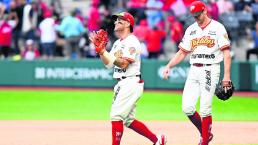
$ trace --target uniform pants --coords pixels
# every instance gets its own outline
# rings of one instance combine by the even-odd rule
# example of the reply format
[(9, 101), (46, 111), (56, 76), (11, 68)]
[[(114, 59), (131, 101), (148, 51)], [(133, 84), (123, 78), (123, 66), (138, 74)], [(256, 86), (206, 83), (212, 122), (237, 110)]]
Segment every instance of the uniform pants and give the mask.
[(182, 109), (184, 113), (188, 116), (189, 116), (193, 115), (196, 110), (196, 105), (198, 101), (198, 100), (200, 96), (200, 113), (201, 117), (203, 117), (210, 116), (212, 112), (212, 100), (215, 90), (217, 84), (218, 84), (220, 73), (220, 65), (218, 64), (211, 64), (213, 65), (199, 67), (191, 65), (188, 77), (186, 81), (183, 93), (182, 102)]
[(136, 104), (142, 94), (144, 86), (144, 84), (143, 82), (139, 82), (141, 78), (137, 77), (128, 77), (124, 79), (123, 79), (116, 84), (114, 88), (114, 96), (110, 114), (111, 121), (123, 121), (124, 125), (128, 127), (132, 122), (135, 118), (135, 112)]

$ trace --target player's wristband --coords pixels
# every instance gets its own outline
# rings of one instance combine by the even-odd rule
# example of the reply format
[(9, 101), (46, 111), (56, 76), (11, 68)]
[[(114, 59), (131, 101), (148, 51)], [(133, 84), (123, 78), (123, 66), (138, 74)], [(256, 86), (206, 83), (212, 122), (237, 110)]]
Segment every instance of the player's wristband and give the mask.
[(108, 52), (106, 51), (104, 51), (103, 56), (110, 62), (106, 65), (104, 65), (108, 68), (112, 68), (113, 66), (113, 64), (116, 59), (116, 57)]

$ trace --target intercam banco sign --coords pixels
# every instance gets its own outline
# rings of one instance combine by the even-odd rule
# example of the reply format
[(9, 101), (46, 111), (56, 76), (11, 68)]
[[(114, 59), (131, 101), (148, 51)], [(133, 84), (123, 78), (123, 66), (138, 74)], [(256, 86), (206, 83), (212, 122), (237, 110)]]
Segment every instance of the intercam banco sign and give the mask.
[(95, 80), (112, 80), (112, 73), (113, 73), (111, 69), (99, 68), (84, 68), (60, 67), (35, 67), (35, 79), (40, 80), (45, 80), (43, 79), (52, 80)]

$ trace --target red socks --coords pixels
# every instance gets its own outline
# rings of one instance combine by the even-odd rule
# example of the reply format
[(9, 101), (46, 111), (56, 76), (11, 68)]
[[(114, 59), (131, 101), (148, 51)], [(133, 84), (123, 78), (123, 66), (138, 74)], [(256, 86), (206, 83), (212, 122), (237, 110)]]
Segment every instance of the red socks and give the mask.
[[(159, 140), (158, 139), (155, 134), (154, 134), (141, 122), (137, 120), (134, 120), (129, 127), (130, 128), (136, 132), (144, 136), (150, 140), (154, 143), (155, 143)], [(112, 121), (112, 145), (120, 145), (120, 143), (123, 133), (123, 122), (121, 121)]]
[(200, 115), (199, 116), (198, 112), (195, 112), (192, 116), (188, 116), (188, 117), (192, 123), (196, 126), (200, 133), (201, 135), (202, 133), (202, 121)]
[(202, 124), (202, 138), (203, 140), (202, 145), (208, 145), (209, 139), (211, 132), (212, 118), (211, 116), (206, 116), (208, 117), (203, 117)]
[(152, 133), (146, 126), (147, 125), (145, 125), (141, 122), (137, 120), (134, 120), (129, 127), (130, 128), (136, 132), (144, 136), (150, 140), (154, 143), (155, 143), (159, 140), (158, 139), (155, 134)]
[(195, 126), (196, 126), (200, 133), (202, 137), (202, 144), (200, 145), (208, 145), (210, 136), (211, 136), (211, 130), (212, 120), (212, 116), (203, 117), (202, 120), (199, 114), (197, 113), (199, 112), (195, 112), (192, 116), (188, 116), (188, 117)]
[(123, 133), (123, 122), (121, 121), (114, 121), (110, 122), (112, 123), (112, 145), (120, 145), (120, 143)]

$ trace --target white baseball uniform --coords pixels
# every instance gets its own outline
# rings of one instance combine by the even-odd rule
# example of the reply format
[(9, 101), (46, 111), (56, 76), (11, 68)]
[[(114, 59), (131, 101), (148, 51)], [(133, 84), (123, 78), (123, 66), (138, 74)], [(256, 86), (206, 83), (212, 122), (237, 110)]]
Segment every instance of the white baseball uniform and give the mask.
[(114, 97), (110, 115), (111, 119), (111, 121), (118, 121), (122, 120), (126, 126), (129, 126), (131, 123), (135, 118), (135, 110), (136, 104), (142, 93), (144, 84), (140, 79), (140, 68), (141, 64), (140, 51), (141, 51), (140, 44), (139, 40), (132, 34), (122, 40), (120, 39), (116, 41), (115, 42), (110, 52), (110, 54), (114, 55), (114, 56), (127, 59), (130, 63), (128, 67), (126, 69), (122, 69), (116, 66), (114, 66), (114, 72), (113, 77), (118, 80), (118, 83), (115, 85), (114, 90)]
[(183, 38), (181, 43), (179, 45), (180, 49), (185, 52), (190, 53), (190, 64), (191, 64), (188, 77), (186, 81), (183, 93), (182, 108), (183, 110), (188, 116), (193, 115), (196, 110), (195, 106), (200, 96), (200, 115), (203, 117), (210, 116), (212, 110), (211, 106), (212, 102), (212, 98), (214, 94), (216, 86), (219, 80), (220, 72), (220, 62), (223, 61), (223, 54), (222, 50), (229, 48), (230, 44), (227, 33), (223, 25), (215, 20), (211, 20), (209, 24), (202, 29), (196, 22), (188, 27)]

